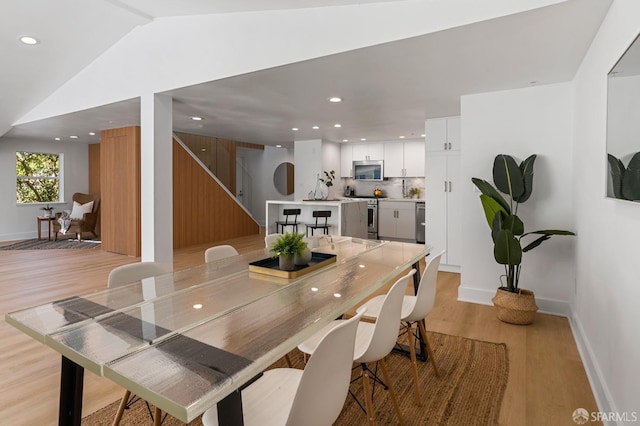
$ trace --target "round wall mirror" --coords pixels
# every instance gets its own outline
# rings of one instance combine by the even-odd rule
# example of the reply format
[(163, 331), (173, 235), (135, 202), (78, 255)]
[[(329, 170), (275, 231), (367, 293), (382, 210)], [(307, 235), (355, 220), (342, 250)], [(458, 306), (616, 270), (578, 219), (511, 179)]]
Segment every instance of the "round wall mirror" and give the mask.
[(283, 195), (288, 195), (293, 194), (294, 190), (294, 164), (287, 162), (279, 164), (274, 173), (273, 179), (274, 185), (279, 193)]

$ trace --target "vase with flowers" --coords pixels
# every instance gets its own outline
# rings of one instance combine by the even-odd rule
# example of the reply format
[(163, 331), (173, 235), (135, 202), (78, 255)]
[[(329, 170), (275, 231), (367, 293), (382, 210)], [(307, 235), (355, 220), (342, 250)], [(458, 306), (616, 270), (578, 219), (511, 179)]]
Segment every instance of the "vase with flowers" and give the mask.
[(318, 174), (317, 179), (316, 189), (314, 194), (314, 198), (318, 200), (322, 199), (325, 200), (332, 197), (329, 197), (330, 189), (333, 185), (333, 181), (335, 180), (335, 170), (328, 171), (323, 171), (323, 177), (320, 177), (320, 174)]

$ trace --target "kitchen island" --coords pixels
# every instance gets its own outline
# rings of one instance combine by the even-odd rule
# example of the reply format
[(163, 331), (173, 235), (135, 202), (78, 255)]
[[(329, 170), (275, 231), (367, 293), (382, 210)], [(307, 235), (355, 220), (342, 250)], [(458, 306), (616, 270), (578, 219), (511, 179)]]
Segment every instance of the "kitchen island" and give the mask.
[[(331, 211), (331, 217), (328, 218), (329, 230), (329, 235), (339, 235), (367, 239), (367, 202), (364, 200), (312, 200), (294, 201), (266, 200), (266, 230), (267, 234), (277, 233), (281, 231), (276, 226), (275, 222), (279, 220), (284, 220), (283, 209), (300, 209), (301, 213), (298, 217), (298, 232), (303, 234), (307, 231), (305, 224), (311, 224), (316, 222), (312, 215), (315, 210), (326, 210)], [(291, 232), (291, 227), (288, 227), (285, 231)]]

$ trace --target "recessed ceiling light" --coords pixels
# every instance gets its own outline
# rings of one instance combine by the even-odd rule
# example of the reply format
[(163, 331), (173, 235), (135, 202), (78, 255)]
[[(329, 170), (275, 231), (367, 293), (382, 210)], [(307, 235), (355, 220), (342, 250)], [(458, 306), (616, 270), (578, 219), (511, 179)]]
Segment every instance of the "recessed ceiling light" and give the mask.
[(401, 136), (400, 134), (399, 139), (403, 139), (406, 137), (402, 135)]
[(204, 119), (202, 117), (194, 116), (190, 118), (195, 121), (200, 121)]
[(280, 144), (275, 145), (277, 148), (281, 148), (283, 146)]
[(343, 99), (339, 97), (331, 97), (330, 96), (329, 101), (333, 103), (338, 103), (342, 101)]
[(18, 39), (23, 43), (29, 45), (34, 45), (39, 43), (39, 40), (33, 37), (29, 36), (22, 36)]
[(319, 126), (313, 126), (312, 129), (317, 130), (319, 129)]
[(72, 139), (76, 139), (79, 137), (75, 135), (70, 135), (72, 136), (68, 136)]
[(290, 130), (294, 131), (298, 131), (300, 129), (296, 127), (294, 127)]
[(60, 137), (56, 137), (54, 138), (56, 141), (60, 141), (62, 139)]
[(347, 142), (350, 140), (347, 139), (343, 139), (342, 142)]
[(421, 133), (421, 137), (425, 137), (427, 135), (423, 133), (422, 135)]
[(337, 123), (335, 124), (334, 125), (335, 128), (340, 128), (342, 127), (341, 124)]
[(95, 132), (89, 132), (90, 137), (91, 136), (95, 136)]
[(363, 141), (366, 141), (366, 138), (362, 138), (359, 140)]

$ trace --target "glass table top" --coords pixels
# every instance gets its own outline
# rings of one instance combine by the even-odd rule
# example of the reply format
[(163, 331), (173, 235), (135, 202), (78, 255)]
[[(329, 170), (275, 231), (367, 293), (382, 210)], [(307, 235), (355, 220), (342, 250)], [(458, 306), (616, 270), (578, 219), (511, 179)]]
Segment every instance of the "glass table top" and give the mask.
[(394, 242), (384, 242), (349, 238), (332, 241), (325, 239), (313, 251), (336, 254), (337, 262), (298, 278), (289, 280), (248, 271), (248, 263), (270, 256), (265, 249), (139, 281), (114, 289), (108, 289), (7, 314), (6, 321), (87, 369), (107, 377), (184, 422), (188, 422), (262, 371), (326, 324), (354, 306), (430, 252), (429, 246)]

